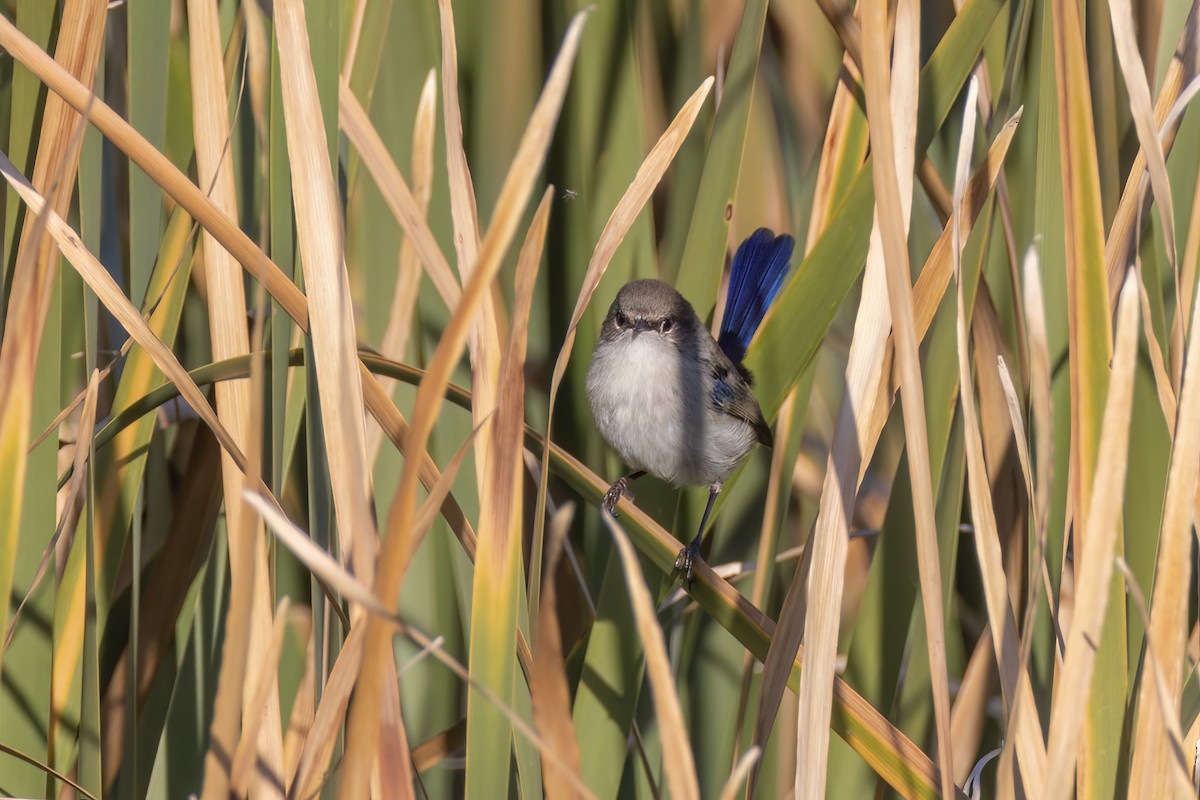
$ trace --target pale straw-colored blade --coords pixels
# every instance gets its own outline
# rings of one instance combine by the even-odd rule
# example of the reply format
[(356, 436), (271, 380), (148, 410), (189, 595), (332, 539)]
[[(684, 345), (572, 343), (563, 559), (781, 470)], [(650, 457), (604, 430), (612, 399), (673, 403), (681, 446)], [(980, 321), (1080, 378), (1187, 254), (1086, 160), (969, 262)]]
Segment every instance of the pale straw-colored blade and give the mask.
[(357, 359), (355, 327), (343, 251), (344, 237), (339, 199), (328, 159), (328, 148), (308, 42), (303, 0), (280, 0), (274, 6), (287, 137), (301, 258), (307, 291), (311, 341), (318, 383), (327, 390), (320, 392), (321, 412), (342, 558), (351, 559), (357, 574), (365, 578), (373, 572), (377, 541), (367, 470), (362, 381), (355, 363)]
[(625, 533), (610, 514), (604, 513), (602, 518), (612, 535), (620, 557), (639, 635), (645, 651), (646, 665), (662, 743), (664, 769), (667, 787), (673, 798), (699, 799), (695, 762), (675, 683), (671, 664), (656, 615), (654, 605), (638, 562), (637, 556)]
[(1050, 718), (1047, 791), (1049, 797), (1068, 796), (1075, 776), (1075, 767), (1095, 662), (1107, 605), (1123, 505), (1138, 337), (1138, 291), (1136, 278), (1130, 274), (1122, 291), (1118, 311), (1116, 345), (1109, 391), (1106, 402), (1095, 487), (1090, 502), (1088, 535), (1082, 542), (1082, 553), (1077, 552), (1075, 607), (1068, 634), (1063, 672), (1057, 681)]

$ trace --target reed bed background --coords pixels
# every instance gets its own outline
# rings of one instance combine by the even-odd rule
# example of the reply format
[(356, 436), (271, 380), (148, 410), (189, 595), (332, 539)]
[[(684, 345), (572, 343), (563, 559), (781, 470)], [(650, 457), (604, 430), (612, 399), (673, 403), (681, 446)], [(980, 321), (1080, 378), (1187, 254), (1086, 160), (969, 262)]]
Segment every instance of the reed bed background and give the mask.
[[(63, 797), (776, 797), (1153, 797), (1194, 795), (1200, 721), (1195, 529), (1200, 499), (1200, 329), (1194, 316), (1200, 243), (1200, 117), (1187, 106), (1199, 87), (1197, 0), (1029, 0), (585, 3), (514, 0), (3, 0), (0, 12), (0, 173), (4, 173), (0, 384), (0, 795)], [(606, 306), (626, 280), (654, 276), (673, 283), (716, 328), (730, 252), (760, 225), (797, 236), (793, 271), (747, 356), (777, 446), (756, 452), (722, 494), (695, 583), (683, 587), (672, 563), (697, 523), (705, 496), (642, 480), (616, 520), (600, 518), (598, 497), (623, 468), (596, 434), (582, 386)]]

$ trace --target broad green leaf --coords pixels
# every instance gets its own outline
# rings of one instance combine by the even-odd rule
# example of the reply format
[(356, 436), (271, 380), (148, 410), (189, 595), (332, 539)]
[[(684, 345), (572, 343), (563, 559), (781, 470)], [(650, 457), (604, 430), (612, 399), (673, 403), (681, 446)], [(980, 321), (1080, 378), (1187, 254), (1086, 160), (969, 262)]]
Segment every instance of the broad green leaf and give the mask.
[(675, 286), (705, 316), (713, 305), (726, 254), (730, 223), (735, 213), (734, 204), (754, 90), (767, 10), (767, 0), (750, 0), (744, 7), (737, 35), (734, 39), (722, 97), (709, 139), (704, 166), (687, 239), (680, 262), (675, 268)]
[[(169, 0), (149, 0), (128, 6), (128, 26), (138, 34), (128, 37), (129, 121), (155, 148), (162, 149), (165, 141), (167, 120), (168, 58), (172, 4)], [(135, 165), (129, 164), (129, 206), (130, 242), (129, 265), (129, 297), (136, 306), (140, 306), (144, 299), (161, 237), (163, 216), (161, 188)]]

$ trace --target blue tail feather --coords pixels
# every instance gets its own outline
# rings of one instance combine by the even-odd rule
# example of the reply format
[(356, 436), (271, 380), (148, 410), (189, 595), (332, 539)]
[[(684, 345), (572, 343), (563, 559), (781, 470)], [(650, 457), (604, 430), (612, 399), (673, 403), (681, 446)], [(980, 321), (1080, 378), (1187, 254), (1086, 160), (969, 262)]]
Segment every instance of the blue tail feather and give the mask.
[(734, 257), (729, 281), (725, 311), (717, 343), (735, 365), (741, 365), (749, 345), (765, 314), (781, 288), (788, 269), (795, 242), (789, 234), (776, 236), (767, 228), (760, 228), (741, 243)]

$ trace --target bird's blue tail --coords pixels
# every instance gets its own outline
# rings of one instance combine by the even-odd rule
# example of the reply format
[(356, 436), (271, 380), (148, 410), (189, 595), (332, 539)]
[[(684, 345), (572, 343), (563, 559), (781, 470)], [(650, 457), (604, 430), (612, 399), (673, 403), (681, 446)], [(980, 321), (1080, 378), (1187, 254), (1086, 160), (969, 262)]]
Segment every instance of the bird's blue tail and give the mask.
[(788, 269), (795, 242), (789, 234), (774, 236), (773, 232), (761, 227), (741, 243), (733, 259), (724, 315), (717, 343), (735, 364), (741, 365), (749, 345), (766, 312), (781, 288)]

